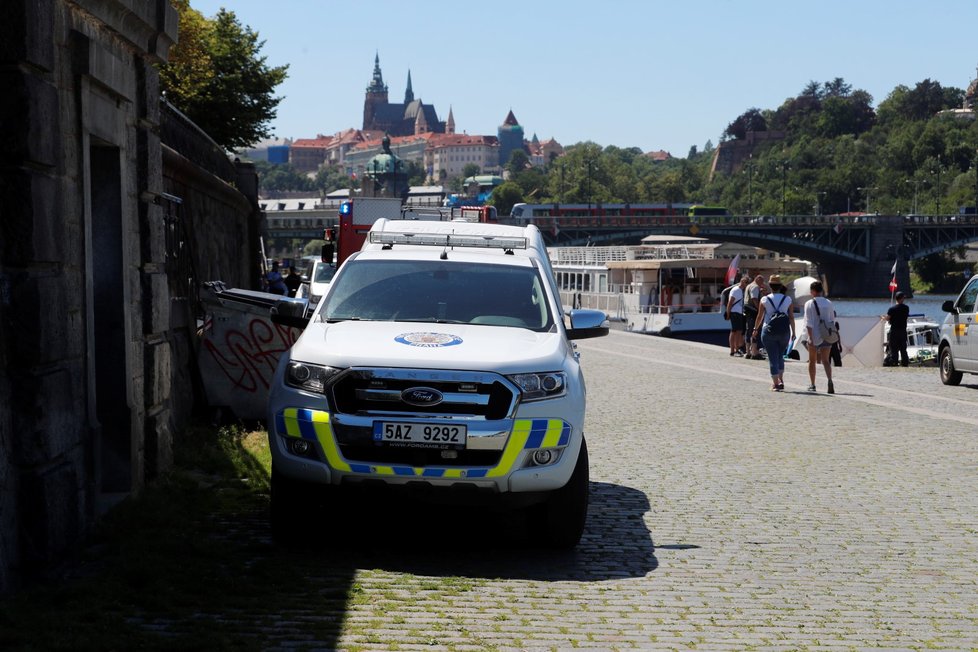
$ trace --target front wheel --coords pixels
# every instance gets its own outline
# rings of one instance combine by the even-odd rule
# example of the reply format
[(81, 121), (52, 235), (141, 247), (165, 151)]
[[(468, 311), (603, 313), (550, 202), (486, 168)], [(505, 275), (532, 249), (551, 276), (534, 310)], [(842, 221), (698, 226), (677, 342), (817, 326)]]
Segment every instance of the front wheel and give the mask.
[(962, 379), (962, 372), (955, 370), (949, 346), (940, 350), (939, 359), (940, 378), (943, 384), (948, 385), (959, 385)]
[(576, 465), (571, 477), (565, 486), (553, 492), (537, 513), (537, 530), (540, 542), (550, 548), (563, 549), (573, 548), (579, 542), (584, 530), (587, 512), (589, 495), (589, 467), (586, 441), (582, 440), (581, 447)]

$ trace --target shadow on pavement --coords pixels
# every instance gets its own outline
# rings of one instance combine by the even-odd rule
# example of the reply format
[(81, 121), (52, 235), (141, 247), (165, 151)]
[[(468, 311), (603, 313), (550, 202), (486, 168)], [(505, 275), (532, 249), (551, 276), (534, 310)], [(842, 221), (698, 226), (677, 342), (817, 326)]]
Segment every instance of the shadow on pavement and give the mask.
[[(352, 570), (372, 568), (422, 575), (520, 579), (594, 581), (644, 576), (658, 567), (652, 540), (643, 517), (650, 507), (646, 494), (637, 490), (614, 484), (592, 482), (589, 511), (584, 535), (576, 548), (569, 551), (551, 550), (537, 546), (530, 535), (532, 528), (526, 510), (505, 510), (438, 505), (400, 499), (394, 494), (384, 503), (359, 504), (354, 508), (326, 512), (322, 531), (313, 538), (319, 553), (333, 558), (333, 565), (344, 565)], [(318, 548), (326, 542), (328, 550)]]

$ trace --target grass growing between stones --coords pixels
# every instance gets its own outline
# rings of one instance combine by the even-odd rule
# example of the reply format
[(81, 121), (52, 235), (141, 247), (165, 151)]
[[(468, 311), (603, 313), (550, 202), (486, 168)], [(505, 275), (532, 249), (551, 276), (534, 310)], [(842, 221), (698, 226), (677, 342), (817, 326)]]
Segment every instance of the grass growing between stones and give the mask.
[[(136, 496), (129, 498), (102, 518), (89, 542), (61, 577), (45, 579), (0, 602), (0, 650), (261, 649), (284, 642), (314, 639), (327, 645), (339, 635), (353, 571), (331, 565), (328, 554), (317, 556), (274, 548), (267, 526), (270, 457), (264, 431), (194, 427), (175, 442), (175, 467)], [(307, 623), (301, 613), (316, 614)]]

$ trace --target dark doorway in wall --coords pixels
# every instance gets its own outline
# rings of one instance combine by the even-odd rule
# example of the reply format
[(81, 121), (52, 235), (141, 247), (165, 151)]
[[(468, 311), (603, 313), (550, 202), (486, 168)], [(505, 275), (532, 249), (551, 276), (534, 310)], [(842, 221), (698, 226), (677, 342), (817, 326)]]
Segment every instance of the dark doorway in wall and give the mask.
[(97, 475), (101, 493), (126, 493), (132, 489), (132, 430), (127, 388), (130, 380), (127, 368), (126, 318), (124, 288), (122, 192), (120, 151), (117, 147), (92, 144), (89, 151), (91, 212), (93, 328), (96, 414), (99, 425), (99, 434), (95, 448)]

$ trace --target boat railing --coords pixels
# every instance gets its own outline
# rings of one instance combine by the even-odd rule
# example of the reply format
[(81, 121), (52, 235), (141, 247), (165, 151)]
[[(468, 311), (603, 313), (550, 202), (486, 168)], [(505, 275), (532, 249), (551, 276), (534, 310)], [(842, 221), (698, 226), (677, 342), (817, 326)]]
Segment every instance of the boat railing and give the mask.
[(571, 266), (601, 266), (611, 261), (648, 260), (676, 260), (683, 259), (702, 260), (714, 258), (715, 245), (656, 245), (654, 246), (608, 246), (586, 247), (551, 247), (548, 251), (552, 265)]
[(553, 265), (592, 265), (599, 266), (610, 261), (624, 261), (629, 260), (629, 247), (623, 246), (603, 246), (599, 247), (554, 247), (547, 250)]
[(704, 313), (719, 312), (718, 304), (688, 303), (690, 304), (675, 304), (669, 305), (651, 304), (640, 307), (637, 312), (644, 314), (662, 314), (685, 313)]

